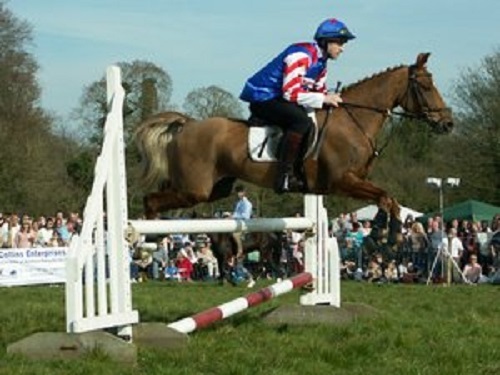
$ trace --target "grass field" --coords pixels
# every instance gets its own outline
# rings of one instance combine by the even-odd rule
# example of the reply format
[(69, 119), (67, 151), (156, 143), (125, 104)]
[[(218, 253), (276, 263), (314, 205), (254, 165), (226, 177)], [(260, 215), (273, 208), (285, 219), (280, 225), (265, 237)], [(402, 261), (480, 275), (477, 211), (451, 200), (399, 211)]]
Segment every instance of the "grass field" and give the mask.
[[(261, 316), (281, 304), (292, 304), (298, 302), (298, 292), (288, 294), (192, 335), (188, 348), (175, 351), (140, 349), (137, 367), (115, 364), (100, 352), (91, 352), (85, 360), (35, 362), (23, 358), (6, 355), (6, 345), (37, 331), (65, 331), (64, 287), (24, 287), (0, 289), (0, 345), (0, 375), (34, 374), (38, 375), (81, 374), (190, 374), (277, 374), (441, 374), (500, 374), (500, 288), (491, 286), (455, 286), (448, 288), (440, 286), (378, 285), (347, 282), (342, 284), (343, 301), (367, 304), (380, 311), (375, 317), (360, 318), (352, 324), (341, 326), (314, 325), (294, 326), (270, 326), (262, 322)], [(142, 321), (160, 321), (169, 322), (247, 293), (247, 288), (204, 284), (177, 284), (151, 282), (133, 285), (134, 306), (139, 310)]]

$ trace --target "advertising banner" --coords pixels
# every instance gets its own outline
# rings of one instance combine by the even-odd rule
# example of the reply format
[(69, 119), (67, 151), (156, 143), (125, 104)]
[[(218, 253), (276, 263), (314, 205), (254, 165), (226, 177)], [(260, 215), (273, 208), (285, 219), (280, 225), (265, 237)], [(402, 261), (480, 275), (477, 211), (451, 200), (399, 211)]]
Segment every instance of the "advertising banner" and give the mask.
[(46, 248), (18, 248), (0, 249), (0, 286), (11, 286), (40, 284), (65, 283), (65, 261), (68, 250), (68, 247), (48, 247)]

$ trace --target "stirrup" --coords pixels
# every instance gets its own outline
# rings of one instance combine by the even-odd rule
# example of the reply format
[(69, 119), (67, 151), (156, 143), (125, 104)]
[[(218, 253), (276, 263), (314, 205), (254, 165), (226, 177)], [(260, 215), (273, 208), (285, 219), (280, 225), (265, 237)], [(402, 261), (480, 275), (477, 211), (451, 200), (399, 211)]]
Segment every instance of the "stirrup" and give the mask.
[(290, 192), (303, 192), (305, 188), (304, 180), (303, 181), (292, 174), (286, 173), (280, 177), (279, 185), (277, 182), (275, 185), (275, 192), (279, 194)]

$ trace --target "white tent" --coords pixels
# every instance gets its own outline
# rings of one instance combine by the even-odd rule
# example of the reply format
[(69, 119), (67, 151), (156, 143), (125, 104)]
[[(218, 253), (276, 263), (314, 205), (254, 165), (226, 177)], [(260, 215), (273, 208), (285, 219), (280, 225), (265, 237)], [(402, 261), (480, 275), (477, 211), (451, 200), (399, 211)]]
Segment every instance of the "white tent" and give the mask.
[[(372, 220), (375, 216), (378, 211), (378, 207), (375, 205), (369, 205), (359, 209), (354, 212), (357, 214), (357, 219), (361, 221), (366, 220)], [(400, 216), (403, 221), (407, 218), (408, 215), (412, 215), (414, 219), (423, 215), (423, 213), (414, 210), (403, 206), (401, 206), (401, 214)]]

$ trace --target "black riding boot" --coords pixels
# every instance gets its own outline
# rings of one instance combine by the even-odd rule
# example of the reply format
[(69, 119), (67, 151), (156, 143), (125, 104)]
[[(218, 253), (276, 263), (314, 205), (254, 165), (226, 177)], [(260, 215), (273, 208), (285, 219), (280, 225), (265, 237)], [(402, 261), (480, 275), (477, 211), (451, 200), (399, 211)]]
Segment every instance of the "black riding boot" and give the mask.
[(294, 175), (294, 166), (296, 158), (300, 157), (303, 135), (296, 132), (288, 131), (284, 136), (279, 154), (278, 169), (274, 186), (276, 193), (282, 193), (292, 191), (302, 191), (304, 187), (304, 183), (301, 179)]

